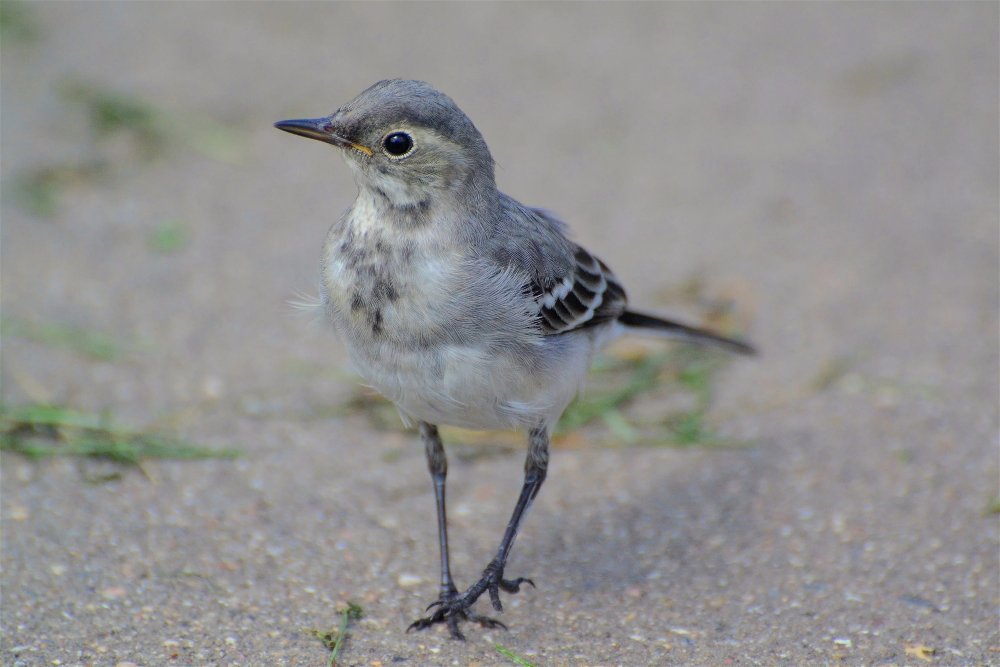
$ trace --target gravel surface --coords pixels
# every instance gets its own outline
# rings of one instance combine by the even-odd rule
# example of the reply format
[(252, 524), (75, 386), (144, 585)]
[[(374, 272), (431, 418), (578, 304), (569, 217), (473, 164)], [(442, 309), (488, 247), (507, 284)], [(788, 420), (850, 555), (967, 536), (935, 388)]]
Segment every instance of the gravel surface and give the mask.
[[(201, 445), (241, 448), (239, 460), (146, 462), (142, 471), (68, 459), (35, 462), (7, 453), (2, 462), (2, 665), (323, 665), (329, 652), (305, 628), (332, 629), (349, 599), (365, 609), (341, 649), (341, 665), (509, 665), (496, 642), (535, 665), (1000, 665), (998, 541), (998, 4), (992, 3), (538, 4), (5, 3), (2, 84), (2, 264), (4, 321), (79, 328), (118, 340), (125, 352), (111, 361), (92, 359), (71, 347), (9, 326), (3, 341), (2, 400), (11, 406), (45, 402), (102, 412), (137, 428), (165, 428)], [(273, 120), (326, 114), (376, 80), (392, 76), (426, 79), (452, 96), (475, 121), (495, 153), (501, 188), (523, 201), (555, 210), (621, 276), (637, 305), (700, 319), (705, 305), (675, 297), (694, 282), (707, 302), (727, 301), (763, 354), (723, 370), (708, 417), (717, 432), (748, 447), (600, 447), (587, 429), (555, 449), (550, 474), (514, 551), (507, 574), (532, 576), (539, 587), (505, 599), (509, 632), (468, 628), (468, 642), (452, 642), (442, 628), (409, 636), (404, 629), (436, 595), (436, 545), (431, 487), (415, 433), (374, 429), (364, 414), (343, 407), (357, 393), (332, 334), (287, 306), (297, 292), (314, 292), (322, 235), (354, 196), (350, 173), (332, 149), (276, 132)], [(499, 446), (464, 458), (453, 439), (449, 492), (454, 564), (459, 584), (469, 584), (492, 554), (520, 486), (521, 452)], [(126, 136), (95, 137), (72, 94), (75, 85), (118, 91), (153, 105), (163, 145), (155, 151)], [(61, 194), (47, 217), (23, 205), (23, 178), (46, 172)]]

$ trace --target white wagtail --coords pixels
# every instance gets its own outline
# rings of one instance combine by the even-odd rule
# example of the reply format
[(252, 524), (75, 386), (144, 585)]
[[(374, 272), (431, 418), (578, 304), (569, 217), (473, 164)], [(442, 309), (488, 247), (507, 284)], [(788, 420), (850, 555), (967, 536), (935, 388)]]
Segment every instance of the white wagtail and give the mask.
[[(386, 80), (377, 83), (326, 118), (278, 121), (276, 128), (341, 147), (359, 188), (354, 204), (329, 230), (322, 253), (320, 294), (325, 313), (344, 342), (355, 367), (370, 384), (396, 404), (405, 422), (418, 424), (435, 490), (441, 562), (440, 598), (409, 629), (446, 623), (453, 637), (462, 639), (459, 621), (473, 620), (487, 627), (506, 627), (498, 621), (472, 612), (473, 603), (486, 591), (495, 610), (502, 611), (499, 590), (516, 593), (527, 578), (504, 579), (504, 567), (525, 513), (546, 478), (550, 430), (579, 389), (596, 349), (627, 329), (648, 329), (696, 342), (715, 344), (743, 354), (753, 350), (744, 342), (627, 309), (625, 291), (608, 266), (566, 236), (566, 226), (547, 211), (526, 206), (497, 190), (491, 153), (477, 128), (449, 97), (420, 81)], [(527, 430), (528, 444), (523, 487), (496, 554), (476, 583), (460, 594), (450, 574), (445, 503), (446, 456), (437, 430), (438, 423), (478, 429), (511, 428)]]

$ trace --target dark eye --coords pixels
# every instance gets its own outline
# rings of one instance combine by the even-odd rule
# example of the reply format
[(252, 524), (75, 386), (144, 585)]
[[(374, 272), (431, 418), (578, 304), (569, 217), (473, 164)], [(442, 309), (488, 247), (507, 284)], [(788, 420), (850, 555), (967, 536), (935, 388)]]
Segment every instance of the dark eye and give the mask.
[(384, 138), (383, 143), (383, 147), (388, 154), (397, 157), (403, 156), (413, 149), (413, 138), (406, 132), (399, 131), (391, 133)]

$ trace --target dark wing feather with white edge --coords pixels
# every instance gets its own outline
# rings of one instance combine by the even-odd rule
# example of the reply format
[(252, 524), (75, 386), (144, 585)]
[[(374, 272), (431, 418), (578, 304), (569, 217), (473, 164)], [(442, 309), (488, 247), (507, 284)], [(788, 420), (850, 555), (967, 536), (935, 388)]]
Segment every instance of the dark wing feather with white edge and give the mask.
[(576, 246), (574, 254), (574, 264), (571, 271), (559, 279), (553, 279), (546, 285), (532, 284), (532, 291), (539, 308), (539, 323), (545, 335), (555, 335), (598, 325), (619, 318), (625, 310), (627, 300), (624, 290), (614, 275), (605, 264), (581, 247)]
[(625, 311), (626, 299), (624, 290), (609, 268), (602, 262), (567, 238), (565, 225), (549, 212), (542, 209), (527, 207), (501, 193), (500, 200), (502, 225), (491, 248), (491, 259), (500, 267), (513, 269), (525, 277), (524, 292), (533, 302), (537, 325), (542, 335), (556, 335), (597, 325), (616, 319)]

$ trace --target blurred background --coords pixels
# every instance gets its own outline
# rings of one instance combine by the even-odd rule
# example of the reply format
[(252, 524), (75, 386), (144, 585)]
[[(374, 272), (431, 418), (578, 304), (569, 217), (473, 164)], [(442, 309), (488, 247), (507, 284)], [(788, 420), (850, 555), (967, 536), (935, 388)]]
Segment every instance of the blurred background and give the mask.
[[(998, 11), (996, 3), (872, 4), (64, 3), (0, 3), (0, 209), (2, 253), (2, 663), (7, 664), (323, 664), (335, 649), (341, 664), (537, 664), (990, 664), (998, 661), (998, 179)], [(747, 336), (763, 350), (758, 359), (735, 361), (660, 342), (626, 342), (607, 353), (559, 431), (550, 477), (524, 528), (507, 571), (540, 584), (504, 602), (510, 633), (469, 628), (466, 645), (437, 632), (403, 634), (437, 592), (433, 502), (421, 448), (388, 405), (358, 386), (332, 333), (288, 304), (314, 295), (323, 234), (355, 197), (351, 174), (333, 149), (276, 132), (277, 119), (326, 115), (380, 78), (421, 78), (450, 95), (475, 122), (494, 153), (500, 189), (528, 204), (552, 210), (623, 279), (633, 304)], [(468, 585), (492, 553), (520, 487), (522, 448), (519, 436), (447, 431), (453, 558), (459, 585)]]

